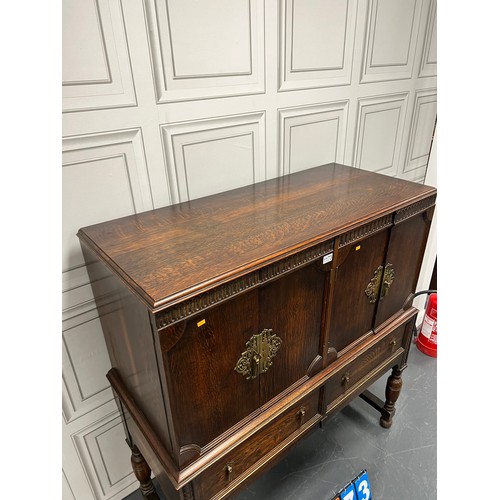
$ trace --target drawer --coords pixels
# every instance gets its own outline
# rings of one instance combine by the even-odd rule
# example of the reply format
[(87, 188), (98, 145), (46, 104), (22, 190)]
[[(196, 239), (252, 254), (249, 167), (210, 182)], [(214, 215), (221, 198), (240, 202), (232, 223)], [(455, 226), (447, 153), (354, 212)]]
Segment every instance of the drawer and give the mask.
[[(404, 346), (405, 333), (408, 323), (405, 323), (394, 330), (386, 334), (372, 346), (365, 350), (360, 352), (353, 360), (349, 362), (330, 378), (325, 387), (325, 401), (328, 406), (345, 393), (349, 391), (359, 383), (367, 375), (399, 351), (401, 354)], [(327, 407), (327, 411), (331, 408)]]
[[(197, 498), (209, 499), (222, 490), (238, 484), (252, 471), (276, 455), (265, 457), (281, 444), (285, 447), (303, 432), (320, 419), (318, 411), (319, 407), (319, 390), (306, 397), (283, 414), (261, 429), (203, 472), (195, 481), (197, 494)], [(222, 498), (222, 494), (216, 498)]]

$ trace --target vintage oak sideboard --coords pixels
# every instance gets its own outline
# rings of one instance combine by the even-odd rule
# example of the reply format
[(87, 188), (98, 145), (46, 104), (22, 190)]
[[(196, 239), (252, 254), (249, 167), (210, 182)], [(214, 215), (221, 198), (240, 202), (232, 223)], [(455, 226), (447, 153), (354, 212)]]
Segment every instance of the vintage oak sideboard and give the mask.
[[(78, 232), (113, 368), (107, 374), (123, 418), (128, 443), (132, 450), (132, 465), (144, 496), (157, 498), (150, 477), (152, 469), (167, 499), (220, 499), (231, 495), (247, 481), (277, 462), (291, 446), (358, 395), (380, 411), (382, 427), (390, 427), (405, 368), (417, 311), (407, 299), (415, 289), (435, 204), (435, 188), (337, 164), (328, 164), (257, 184), (83, 228)], [(365, 389), (391, 368), (384, 402)]]

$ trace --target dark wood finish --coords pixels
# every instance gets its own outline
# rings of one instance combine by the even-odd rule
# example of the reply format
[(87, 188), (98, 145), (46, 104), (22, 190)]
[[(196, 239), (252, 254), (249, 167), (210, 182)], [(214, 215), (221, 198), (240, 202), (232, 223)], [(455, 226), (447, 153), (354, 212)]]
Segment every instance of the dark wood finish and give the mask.
[(402, 378), (402, 373), (399, 367), (395, 366), (387, 382), (385, 395), (386, 399), (383, 410), (380, 420), (381, 427), (388, 428), (392, 426), (392, 418), (395, 412), (395, 404), (401, 392), (403, 383)]
[(171, 453), (170, 433), (161, 392), (162, 383), (157, 370), (156, 355), (149, 313), (121, 281), (117, 279), (105, 264), (94, 256), (84, 243), (82, 249), (87, 265), (93, 293), (97, 306), (112, 367), (119, 367), (121, 377), (126, 384), (128, 391), (141, 407), (155, 432)]
[[(390, 394), (390, 398), (385, 402), (369, 391), (362, 392), (359, 396), (371, 406), (381, 413), (380, 425), (385, 428), (389, 428), (392, 424), (392, 417), (395, 412), (395, 402), (401, 391), (402, 384), (401, 373), (406, 367), (410, 347), (412, 339), (413, 331), (417, 315), (413, 315), (411, 319), (407, 321), (404, 325), (398, 328), (394, 333), (399, 332), (399, 336), (402, 333), (401, 345), (404, 349), (404, 353), (399, 359), (398, 364), (393, 367), (393, 374), (396, 369), (400, 378), (390, 390), (388, 385), (392, 385), (392, 379), (386, 383)], [(399, 385), (399, 391), (397, 388)]]
[(199, 476), (196, 483), (200, 498), (211, 498), (222, 490), (232, 490), (262, 464), (266, 461), (268, 454), (277, 454), (277, 448), (284, 448), (306, 431), (320, 419), (318, 411), (318, 392), (316, 391), (300, 402), (255, 434), (243, 444), (233, 450)]
[(164, 471), (170, 481), (174, 484), (178, 482), (178, 470), (173, 462), (165, 443), (155, 431), (150, 422), (125, 385), (116, 368), (111, 368), (106, 375), (116, 397), (119, 401), (119, 406), (126, 430), (128, 436), (134, 435), (134, 443), (137, 443), (149, 466), (153, 468), (152, 457), (157, 462), (159, 467), (153, 470), (156, 476), (159, 468)]
[(336, 164), (323, 166), (219, 194), (83, 228), (79, 234), (149, 306), (155, 309), (174, 303), (255, 269), (270, 261), (346, 232), (369, 221), (386, 215), (435, 193), (434, 188)]
[(308, 265), (266, 285), (261, 288), (260, 305), (261, 328), (271, 328), (282, 340), (282, 345), (273, 361), (273, 365), (271, 369), (260, 377), (261, 405), (265, 404), (301, 380), (305, 380), (309, 374), (309, 367), (313, 371), (316, 364), (321, 365), (321, 349), (320, 342), (324, 283), (328, 276), (319, 266), (317, 262)]
[[(168, 499), (225, 499), (281, 458), (300, 438), (363, 392), (371, 383), (392, 367), (384, 403), (374, 397), (362, 396), (382, 413), (381, 425), (390, 425), (401, 386), (401, 373), (406, 365), (416, 310), (403, 304), (408, 294), (414, 291), (437, 194), (433, 188), (335, 164), (331, 164), (232, 191), (80, 229), (79, 233), (113, 368), (106, 374), (116, 395), (128, 438), (138, 451), (133, 461), (137, 476), (149, 492), (149, 466)], [(389, 285), (373, 284), (371, 302), (365, 291), (376, 271), (392, 268), (395, 278)]]
[(353, 361), (349, 363), (337, 374), (331, 378), (326, 385), (325, 392), (325, 398), (328, 405), (340, 397), (376, 368), (384, 361), (392, 355), (398, 353), (403, 353), (403, 345), (405, 329), (406, 324), (394, 330), (390, 331), (379, 339), (375, 344), (367, 350), (359, 354)]
[(151, 470), (136, 445), (132, 446), (131, 464), (135, 475), (140, 485), (140, 490), (144, 498), (151, 500), (160, 500), (157, 494), (151, 479)]
[(371, 303), (365, 291), (377, 268), (385, 263), (386, 249), (390, 233), (388, 228), (371, 236), (341, 248), (339, 252), (339, 261), (335, 271), (335, 291), (333, 299), (333, 319), (330, 331), (330, 339), (329, 346), (340, 352), (363, 335), (370, 332), (373, 326), (378, 302)]
[[(147, 458), (150, 465), (165, 492), (172, 488), (180, 489), (218, 459), (255, 434), (267, 424), (278, 418), (291, 408), (300, 404), (310, 394), (319, 388), (323, 387), (328, 380), (339, 375), (347, 365), (372, 347), (389, 333), (403, 324), (407, 324), (406, 331), (410, 331), (418, 311), (411, 307), (397, 320), (371, 339), (364, 345), (359, 345), (346, 354), (338, 363), (333, 363), (303, 384), (292, 393), (285, 396), (279, 404), (265, 410), (244, 427), (235, 432), (223, 443), (203, 456), (195, 463), (181, 471), (177, 471), (161, 442), (158, 439), (141, 410), (130, 396), (115, 369), (110, 370), (107, 376), (125, 410), (124, 418), (127, 429), (135, 435), (143, 453)], [(330, 414), (341, 409), (396, 363), (404, 367), (406, 352), (399, 348), (395, 353), (364, 377), (330, 405), (326, 413)], [(268, 469), (277, 460), (275, 455), (259, 467), (259, 473)]]
[[(184, 322), (184, 334), (170, 350), (163, 353), (164, 366), (167, 379), (167, 392), (175, 403), (171, 406), (174, 430), (181, 439), (178, 443), (179, 465), (183, 465), (199, 455), (203, 447), (237, 423), (257, 410), (260, 405), (259, 380), (247, 380), (235, 371), (235, 366), (247, 342), (253, 334), (259, 333), (258, 314), (258, 292), (253, 290)], [(169, 331), (176, 328), (176, 325), (161, 331), (162, 335), (168, 335)]]
[(424, 253), (434, 208), (432, 208), (394, 225), (391, 231), (390, 243), (385, 261), (393, 265), (395, 276), (392, 285), (384, 298), (380, 300), (377, 308), (376, 327), (382, 324), (401, 309), (405, 300), (415, 289), (418, 278), (418, 274)]

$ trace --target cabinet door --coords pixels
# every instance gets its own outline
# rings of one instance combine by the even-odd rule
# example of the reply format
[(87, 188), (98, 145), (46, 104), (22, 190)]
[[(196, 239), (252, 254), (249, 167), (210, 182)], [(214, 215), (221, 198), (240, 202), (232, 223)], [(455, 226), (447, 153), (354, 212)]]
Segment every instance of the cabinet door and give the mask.
[(265, 285), (260, 288), (260, 320), (262, 329), (271, 329), (281, 340), (280, 348), (273, 360), (273, 364), (268, 371), (260, 376), (261, 392), (261, 401), (263, 405), (301, 379), (307, 379), (308, 371), (321, 363), (320, 352), (320, 345), (324, 290), (328, 273), (323, 270), (320, 259)]
[(258, 311), (259, 304), (258, 290), (254, 289), (235, 298), (205, 311), (179, 324), (168, 328), (159, 334), (166, 336), (180, 337), (173, 347), (163, 353), (163, 357), (168, 387), (172, 402), (170, 409), (179, 448), (190, 445), (202, 447), (259, 408), (259, 379), (248, 379), (235, 371), (235, 367), (250, 337), (259, 332)]
[(381, 293), (376, 315), (375, 327), (377, 327), (399, 311), (410, 293), (414, 293), (418, 278), (434, 209), (432, 208), (424, 212), (416, 215), (392, 226), (390, 241), (386, 259), (386, 269), (390, 266), (392, 283), (385, 293)]
[(367, 294), (366, 290), (372, 280), (376, 280), (376, 275), (380, 272), (379, 267), (384, 264), (390, 229), (386, 229), (369, 237), (340, 248), (337, 255), (334, 282), (331, 324), (329, 334), (329, 348), (335, 348), (338, 353), (372, 329), (377, 306), (377, 295), (372, 301)]

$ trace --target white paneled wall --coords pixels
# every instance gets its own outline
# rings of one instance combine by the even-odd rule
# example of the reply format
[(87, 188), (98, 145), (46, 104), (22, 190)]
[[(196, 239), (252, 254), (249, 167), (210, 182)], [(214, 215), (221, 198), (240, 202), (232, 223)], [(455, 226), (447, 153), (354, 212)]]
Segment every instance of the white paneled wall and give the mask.
[(284, 0), (279, 2), (280, 16), (280, 80), (279, 91), (301, 90), (340, 85), (348, 85), (351, 81), (351, 71), (354, 42), (356, 2), (345, 0)]
[(425, 177), (436, 116), (437, 89), (436, 30), (436, 0), (72, 0), (63, 0), (63, 53), (62, 254), (63, 304), (62, 318), (63, 414), (63, 493), (65, 500), (120, 499), (138, 487), (129, 466), (129, 454), (113, 397), (105, 377), (110, 364), (76, 233), (79, 227), (226, 190), (334, 161), (423, 183)]
[(206, 2), (195, 0), (146, 2), (148, 28), (151, 34), (150, 45), (154, 71), (158, 103), (162, 103), (259, 93), (265, 93), (264, 8), (264, 0), (213, 0)]
[(176, 202), (184, 201), (243, 186), (265, 180), (265, 112), (227, 116), (205, 120), (160, 124), (165, 154), (172, 200)]
[(279, 170), (280, 174), (288, 174), (309, 168), (313, 165), (319, 165), (332, 162), (344, 163), (344, 158), (346, 131), (345, 123), (347, 119), (348, 100), (337, 102), (279, 109), (280, 123), (280, 157)]
[(397, 174), (398, 164), (402, 142), (404, 119), (406, 112), (408, 92), (374, 97), (365, 97), (358, 99), (358, 108), (354, 166), (393, 176)]
[(128, 42), (120, 3), (112, 0), (64, 0), (62, 12), (62, 47), (63, 111), (68, 112), (117, 107), (136, 106), (136, 101), (132, 73), (127, 46)]
[(366, 27), (363, 63), (361, 70), (361, 83), (406, 79), (413, 75), (417, 41), (418, 38), (423, 0), (372, 0), (369, 6)]

